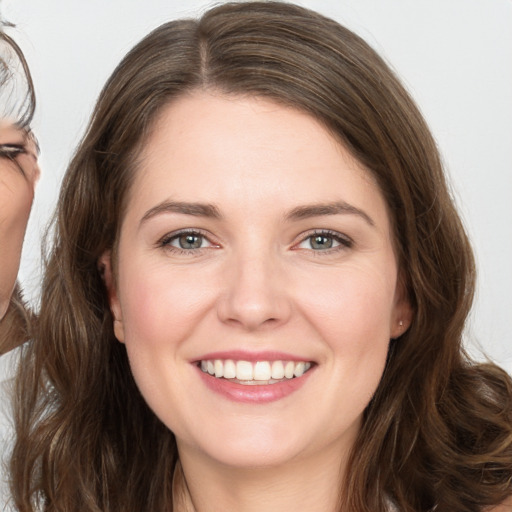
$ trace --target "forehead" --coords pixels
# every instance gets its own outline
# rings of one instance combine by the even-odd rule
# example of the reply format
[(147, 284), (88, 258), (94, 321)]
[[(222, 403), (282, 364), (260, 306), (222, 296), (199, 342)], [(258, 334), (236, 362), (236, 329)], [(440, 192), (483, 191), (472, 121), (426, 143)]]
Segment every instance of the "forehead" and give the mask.
[(26, 136), (26, 131), (22, 129), (17, 126), (15, 121), (9, 119), (3, 118), (5, 119), (0, 119), (0, 143), (6, 143), (7, 140), (15, 137), (22, 138)]
[(298, 110), (262, 98), (233, 96), (197, 91), (174, 101), (162, 109), (150, 135), (143, 145), (138, 167), (130, 196), (138, 204), (144, 199), (150, 202), (170, 198), (189, 201), (205, 200), (216, 202), (236, 201), (247, 206), (259, 199), (273, 200), (284, 206), (293, 207), (296, 203), (347, 200), (378, 205), (385, 208), (384, 200), (372, 176), (318, 120)]

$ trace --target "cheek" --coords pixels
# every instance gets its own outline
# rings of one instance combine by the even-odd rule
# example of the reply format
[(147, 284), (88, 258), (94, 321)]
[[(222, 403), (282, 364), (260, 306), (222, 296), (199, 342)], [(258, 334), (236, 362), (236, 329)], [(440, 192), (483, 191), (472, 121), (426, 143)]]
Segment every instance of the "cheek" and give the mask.
[(13, 169), (0, 169), (0, 175), (5, 172), (5, 176), (0, 176), (0, 294), (0, 302), (9, 302), (10, 295), (18, 270), (23, 240), (34, 194), (22, 176), (13, 175)]
[[(197, 300), (192, 292), (194, 288), (172, 278), (168, 272), (146, 265), (137, 265), (137, 258), (132, 258), (128, 263), (120, 265), (118, 278), (120, 284), (119, 295), (124, 333), (124, 340), (132, 372), (137, 385), (149, 406), (157, 413), (167, 410), (171, 403), (174, 408), (187, 391), (183, 386), (182, 366), (176, 364), (181, 358), (181, 348), (194, 326), (197, 313)], [(162, 390), (167, 390), (167, 394), (162, 397)]]
[[(4, 238), (3, 242), (7, 240), (5, 237), (14, 236), (18, 239), (23, 237), (24, 232), (30, 211), (33, 199), (33, 188), (17, 170), (9, 168), (0, 162), (0, 233)], [(10, 167), (14, 167), (13, 163)]]
[(394, 265), (384, 273), (382, 266), (348, 265), (344, 268), (315, 279), (314, 293), (302, 291), (302, 310), (309, 323), (320, 336), (323, 346), (327, 350), (324, 361), (327, 366), (330, 380), (329, 388), (333, 389), (338, 396), (340, 404), (345, 404), (333, 413), (333, 425), (345, 424), (348, 418), (355, 417), (362, 413), (376, 391), (385, 366), (388, 351), (395, 290)]
[(196, 274), (192, 272), (172, 272), (164, 266), (138, 265), (135, 260), (131, 260), (124, 269), (120, 269), (120, 280), (123, 284), (121, 291), (121, 300), (124, 326), (127, 346), (134, 344), (144, 345), (148, 347), (167, 349), (170, 345), (176, 346), (186, 339), (204, 313), (209, 307), (212, 301), (212, 287), (198, 281)]
[(388, 342), (394, 304), (396, 273), (388, 269), (382, 269), (378, 266), (359, 266), (351, 265), (343, 268), (317, 275), (313, 286), (303, 287), (301, 292), (304, 315), (310, 319), (332, 344), (364, 350), (375, 341), (382, 340)]
[(325, 362), (329, 367), (330, 382), (329, 386), (338, 397), (338, 403), (343, 404), (333, 412), (332, 418), (334, 433), (337, 425), (345, 424), (348, 418), (354, 418), (361, 414), (373, 396), (379, 384), (385, 365), (388, 351), (395, 291), (394, 272), (383, 273), (381, 267), (347, 267), (315, 282), (316, 293), (303, 293), (303, 313), (320, 337), (328, 352)]

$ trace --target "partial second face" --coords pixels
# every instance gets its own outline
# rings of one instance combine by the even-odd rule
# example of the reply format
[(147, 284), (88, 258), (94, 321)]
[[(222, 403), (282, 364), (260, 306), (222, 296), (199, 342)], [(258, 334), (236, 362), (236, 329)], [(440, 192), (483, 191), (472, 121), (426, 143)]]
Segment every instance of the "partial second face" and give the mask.
[(120, 235), (117, 289), (110, 292), (118, 339), (126, 344), (132, 371), (144, 398), (159, 417), (176, 435), (182, 458), (193, 452), (214, 461), (239, 467), (284, 464), (334, 451), (348, 451), (357, 433), (362, 413), (377, 388), (384, 367), (389, 340), (395, 333), (397, 318), (406, 304), (397, 287), (397, 267), (386, 203), (371, 176), (313, 117), (259, 98), (244, 98), (199, 92), (178, 99), (165, 108), (143, 150), (143, 157), (130, 193)]
[(19, 129), (12, 123), (0, 120), (0, 319), (7, 308), (18, 270), (23, 240), (33, 198), (35, 183), (39, 175), (39, 168), (37, 164), (37, 151), (34, 143), (25, 131)]

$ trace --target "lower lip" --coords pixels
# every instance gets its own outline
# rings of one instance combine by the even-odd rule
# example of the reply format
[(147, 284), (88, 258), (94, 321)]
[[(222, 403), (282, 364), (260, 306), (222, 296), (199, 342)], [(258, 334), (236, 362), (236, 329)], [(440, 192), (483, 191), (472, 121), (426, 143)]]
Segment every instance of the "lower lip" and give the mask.
[(300, 377), (287, 380), (273, 384), (261, 385), (244, 385), (221, 378), (214, 377), (198, 368), (197, 369), (201, 378), (208, 388), (217, 393), (232, 401), (244, 403), (256, 403), (260, 404), (274, 402), (290, 395), (301, 388), (307, 381), (313, 369), (309, 370)]

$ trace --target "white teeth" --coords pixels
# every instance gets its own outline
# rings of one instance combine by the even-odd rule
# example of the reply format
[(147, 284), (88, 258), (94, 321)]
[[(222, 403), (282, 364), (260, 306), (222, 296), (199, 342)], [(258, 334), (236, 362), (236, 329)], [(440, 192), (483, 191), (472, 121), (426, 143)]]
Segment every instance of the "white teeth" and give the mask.
[(222, 361), (220, 360), (215, 360), (214, 363), (215, 377), (219, 378), (224, 376), (224, 366)]
[(270, 380), (271, 376), (271, 368), (270, 363), (265, 361), (266, 362), (257, 362), (254, 366), (254, 380), (261, 381), (265, 381)]
[(271, 378), (274, 379), (281, 379), (285, 377), (285, 373), (284, 366), (282, 361), (275, 361), (272, 363), (271, 372)]
[(301, 362), (299, 362), (299, 363), (295, 365), (294, 374), (295, 377), (299, 377), (303, 375), (305, 368), (305, 363)]
[(226, 360), (224, 363), (224, 378), (229, 379), (237, 378), (236, 377), (236, 366), (233, 360)]
[(284, 369), (285, 377), (288, 379), (290, 379), (294, 377), (294, 371), (295, 365), (292, 361), (288, 361), (290, 362), (287, 362)]
[(253, 367), (251, 363), (247, 361), (237, 361), (236, 366), (236, 378), (239, 380), (253, 380)]
[(248, 384), (253, 383), (255, 384), (264, 382), (269, 383), (273, 383), (286, 379), (291, 379), (295, 377), (301, 377), (305, 372), (311, 368), (311, 363), (303, 361), (298, 362), (290, 361), (259, 361), (254, 363), (241, 360), (239, 361), (215, 359), (216, 360), (201, 360), (200, 365), (201, 370), (217, 378), (234, 379)]

